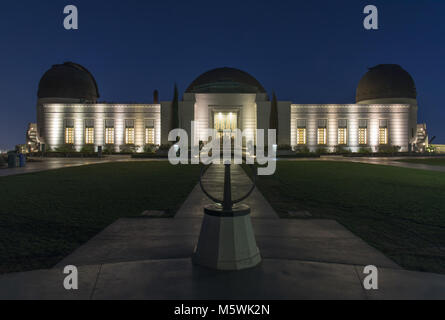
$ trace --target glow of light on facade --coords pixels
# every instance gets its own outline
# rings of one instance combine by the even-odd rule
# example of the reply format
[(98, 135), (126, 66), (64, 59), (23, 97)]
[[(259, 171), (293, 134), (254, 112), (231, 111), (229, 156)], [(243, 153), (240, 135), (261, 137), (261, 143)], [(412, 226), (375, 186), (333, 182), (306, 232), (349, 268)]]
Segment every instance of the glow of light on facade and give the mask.
[[(107, 104), (44, 104), (45, 138), (45, 142), (49, 148), (55, 149), (65, 143), (65, 131), (64, 122), (68, 119), (72, 119), (74, 123), (72, 133), (74, 146), (78, 152), (87, 143), (93, 143), (95, 147), (102, 146), (107, 142), (114, 144), (117, 151), (120, 146), (124, 144), (125, 124), (125, 119), (131, 118), (135, 119), (137, 127), (133, 135), (134, 141), (141, 144), (140, 151), (142, 151), (145, 140), (145, 119), (154, 119), (154, 135), (153, 139), (156, 144), (160, 144), (161, 139), (160, 132), (161, 121), (160, 116), (160, 105), (129, 105)], [(114, 128), (105, 128), (105, 119), (114, 120)], [(87, 130), (85, 120), (93, 120), (93, 125), (89, 124), (91, 128)], [(106, 136), (108, 130), (108, 139)]]
[(317, 147), (317, 121), (320, 119), (327, 119), (327, 147), (332, 150), (340, 143), (340, 131), (338, 125), (338, 119), (343, 119), (347, 120), (347, 127), (345, 131), (346, 147), (356, 153), (361, 147), (359, 143), (359, 120), (364, 119), (368, 121), (365, 146), (371, 147), (376, 150), (379, 144), (379, 121), (386, 118), (388, 122), (387, 138), (388, 144), (402, 146), (401, 152), (408, 150), (408, 135), (407, 130), (409, 118), (412, 106), (405, 104), (375, 104), (371, 105), (357, 104), (355, 105), (291, 105), (290, 134), (290, 140), (292, 148), (298, 146), (298, 119), (307, 119), (307, 144), (311, 151), (315, 151)]

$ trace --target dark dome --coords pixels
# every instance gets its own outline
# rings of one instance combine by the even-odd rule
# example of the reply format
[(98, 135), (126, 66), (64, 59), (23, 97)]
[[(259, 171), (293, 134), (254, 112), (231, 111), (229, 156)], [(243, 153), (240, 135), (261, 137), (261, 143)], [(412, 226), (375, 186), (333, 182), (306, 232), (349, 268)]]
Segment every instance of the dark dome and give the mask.
[(187, 89), (186, 92), (191, 93), (266, 93), (266, 92), (262, 85), (251, 75), (243, 71), (233, 68), (224, 67), (211, 70), (204, 73), (194, 80)]
[(371, 68), (370, 67), (368, 72), (363, 76), (358, 85), (356, 96), (356, 101), (357, 103), (361, 101), (374, 99), (397, 98), (408, 98), (417, 99), (417, 93), (414, 81), (408, 72), (398, 65), (394, 64), (381, 64)]
[(80, 65), (72, 62), (65, 62), (64, 64), (58, 65), (53, 65), (51, 69), (44, 74), (40, 81), (38, 91), (38, 98), (66, 98), (92, 100), (95, 101), (99, 98), (99, 94), (96, 81), (92, 75), (87, 69)]

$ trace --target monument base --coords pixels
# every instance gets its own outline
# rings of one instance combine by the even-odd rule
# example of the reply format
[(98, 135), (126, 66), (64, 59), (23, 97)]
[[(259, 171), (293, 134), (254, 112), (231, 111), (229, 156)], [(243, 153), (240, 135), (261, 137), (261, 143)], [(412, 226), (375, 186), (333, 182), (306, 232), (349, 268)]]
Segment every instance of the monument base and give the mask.
[(245, 205), (234, 206), (231, 211), (224, 211), (220, 205), (210, 205), (205, 207), (203, 220), (199, 240), (192, 259), (194, 264), (218, 270), (240, 270), (254, 267), (261, 262), (261, 257), (256, 242), (250, 216), (250, 208)]

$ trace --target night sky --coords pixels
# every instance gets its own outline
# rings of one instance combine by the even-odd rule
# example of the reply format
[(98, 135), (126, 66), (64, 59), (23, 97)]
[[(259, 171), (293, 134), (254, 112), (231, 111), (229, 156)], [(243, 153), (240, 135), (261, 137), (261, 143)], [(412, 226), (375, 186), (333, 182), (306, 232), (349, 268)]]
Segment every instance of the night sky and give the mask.
[[(445, 106), (443, 102), (445, 87), (445, 0), (327, 1), (280, 1), (243, 0), (171, 1), (114, 0), (100, 1), (47, 0), (43, 1), (10, 1), (2, 3), (0, 14), (1, 63), (0, 84), (0, 149), (11, 148), (16, 144), (24, 143), (27, 124), (36, 121), (36, 104), (38, 83), (43, 73), (53, 65), (69, 61), (77, 62), (89, 69), (97, 80), (102, 101), (152, 103), (152, 91), (158, 88), (161, 100), (171, 100), (175, 81), (181, 92), (200, 74), (210, 69), (226, 66), (238, 68), (248, 72), (258, 79), (269, 92), (276, 91), (279, 100), (290, 100), (295, 103), (354, 103), (356, 86), (369, 67), (382, 63), (398, 63), (413, 76), (419, 95), (419, 122), (426, 122), (431, 136), (437, 135), (436, 143), (445, 143)], [(379, 31), (368, 31), (363, 28), (363, 8), (369, 3), (379, 8)], [(63, 8), (69, 4), (77, 5), (79, 12), (79, 31), (68, 31), (63, 28)]]

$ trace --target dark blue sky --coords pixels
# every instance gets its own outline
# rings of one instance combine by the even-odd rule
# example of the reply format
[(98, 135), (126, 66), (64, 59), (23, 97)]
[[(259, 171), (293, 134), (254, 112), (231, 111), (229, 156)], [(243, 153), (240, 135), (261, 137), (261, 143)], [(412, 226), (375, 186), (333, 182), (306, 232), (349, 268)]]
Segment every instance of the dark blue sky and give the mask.
[[(201, 73), (216, 67), (229, 66), (243, 69), (257, 78), (269, 92), (276, 90), (279, 100), (291, 100), (295, 103), (354, 103), (356, 85), (367, 68), (382, 63), (397, 63), (407, 70), (415, 80), (419, 95), (419, 122), (426, 121), (431, 136), (437, 135), (436, 143), (445, 143), (445, 108), (443, 101), (445, 78), (445, 2), (441, 0), (329, 1), (263, 1), (259, 0), (215, 1), (156, 1), (116, 0), (98, 1), (47, 0), (43, 1), (10, 1), (3, 3), (0, 13), (1, 64), (0, 81), (0, 150), (24, 142), (27, 123), (34, 122), (37, 88), (41, 75), (54, 64), (72, 61), (82, 64), (90, 70), (97, 80), (102, 101), (151, 102), (153, 89), (159, 89), (161, 100), (171, 100), (174, 81), (183, 92), (190, 82)], [(379, 31), (366, 31), (363, 27), (363, 8), (368, 4), (374, 4), (379, 8), (380, 27)], [(69, 4), (77, 5), (79, 10), (79, 31), (66, 31), (63, 27), (63, 7)]]

